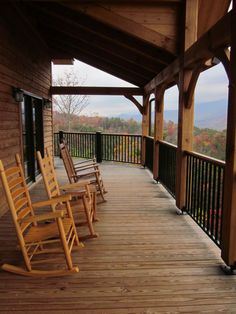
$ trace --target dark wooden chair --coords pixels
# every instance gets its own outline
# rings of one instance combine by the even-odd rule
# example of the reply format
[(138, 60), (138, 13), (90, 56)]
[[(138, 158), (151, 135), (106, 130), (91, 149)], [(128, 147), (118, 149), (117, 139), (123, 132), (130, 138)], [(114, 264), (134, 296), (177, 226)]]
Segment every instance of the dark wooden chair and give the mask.
[[(60, 276), (78, 272), (79, 268), (73, 265), (72, 261), (71, 252), (73, 248), (79, 248), (83, 246), (79, 241), (76, 230), (69, 201), (72, 196), (66, 195), (42, 202), (32, 203), (26, 183), (19, 155), (16, 155), (16, 161), (17, 165), (5, 170), (1, 160), (0, 161), (0, 172), (3, 186), (14, 224), (20, 248), (22, 253), (25, 266), (16, 266), (9, 264), (4, 264), (0, 267), (6, 271), (26, 276), (45, 277)], [(47, 263), (55, 260), (55, 254), (63, 253), (66, 266), (68, 267), (60, 269), (49, 269)], [(45, 207), (50, 205), (53, 211), (35, 214), (34, 209)], [(63, 204), (65, 210), (56, 210), (57, 206)], [(42, 269), (34, 266), (40, 264)], [(51, 252), (52, 258), (48, 257)]]

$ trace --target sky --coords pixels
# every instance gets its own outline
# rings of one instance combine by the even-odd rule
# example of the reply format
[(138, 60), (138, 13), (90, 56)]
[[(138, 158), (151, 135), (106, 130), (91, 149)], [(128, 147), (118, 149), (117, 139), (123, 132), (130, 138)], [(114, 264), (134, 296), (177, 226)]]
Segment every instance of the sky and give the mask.
[[(196, 107), (199, 103), (221, 101), (227, 102), (228, 80), (224, 69), (221, 63), (216, 66), (202, 73), (199, 78), (196, 88), (195, 95), (195, 101)], [(81, 79), (85, 79), (85, 86), (105, 86), (128, 87), (132, 87), (133, 85), (88, 65), (77, 60), (75, 60), (74, 65), (52, 65), (52, 69), (53, 79), (55, 79), (59, 76), (62, 76), (64, 71), (68, 71), (73, 67), (76, 72)], [(122, 114), (137, 115), (139, 112), (133, 103), (122, 96), (89, 96), (89, 104), (82, 113), (89, 116), (97, 115), (102, 116), (119, 116)], [(178, 91), (176, 86), (166, 90), (164, 100), (165, 106), (165, 110), (176, 110), (178, 107)], [(141, 96), (136, 98), (141, 102)]]

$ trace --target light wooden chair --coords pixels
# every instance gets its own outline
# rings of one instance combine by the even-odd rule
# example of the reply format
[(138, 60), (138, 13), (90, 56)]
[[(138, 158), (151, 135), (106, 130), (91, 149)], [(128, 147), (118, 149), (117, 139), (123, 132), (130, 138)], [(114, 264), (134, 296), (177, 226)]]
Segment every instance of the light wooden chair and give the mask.
[(71, 207), (74, 215), (82, 211), (85, 213), (85, 221), (82, 221), (75, 224), (78, 226), (87, 225), (89, 231), (89, 235), (84, 236), (80, 236), (80, 240), (85, 240), (89, 238), (95, 238), (99, 235), (95, 233), (93, 225), (93, 221), (97, 221), (96, 214), (96, 209), (97, 205), (96, 198), (96, 191), (92, 192), (89, 185), (89, 181), (83, 181), (76, 183), (59, 186), (55, 170), (54, 168), (53, 159), (48, 149), (46, 149), (44, 158), (42, 158), (41, 154), (38, 150), (37, 154), (37, 158), (43, 179), (47, 194), (49, 199), (53, 199), (55, 197), (61, 196), (61, 193), (69, 193), (73, 198), (70, 202)]
[(103, 179), (102, 179), (100, 171), (99, 166), (94, 160), (89, 164), (87, 164), (83, 166), (80, 164), (74, 164), (67, 146), (64, 142), (60, 144), (60, 151), (67, 174), (70, 183), (74, 183), (79, 181), (82, 179), (86, 178), (91, 181), (89, 183), (95, 185), (98, 193), (101, 196), (103, 203), (105, 200), (104, 194), (107, 193), (104, 186)]
[[(26, 184), (22, 167), (19, 155), (16, 155), (16, 166), (9, 168), (5, 170), (2, 162), (0, 159), (0, 173), (4, 189), (15, 227), (20, 249), (22, 253), (25, 266), (21, 267), (8, 264), (4, 264), (0, 267), (6, 271), (26, 276), (45, 277), (60, 276), (78, 272), (80, 268), (73, 266), (71, 254), (72, 249), (84, 246), (79, 241), (75, 226), (69, 201), (72, 196), (66, 195), (42, 202), (32, 203)], [(55, 265), (52, 269), (48, 270), (47, 263), (54, 261), (56, 253), (63, 253), (66, 266), (66, 268), (55, 269)], [(35, 214), (34, 209), (45, 207), (50, 205), (53, 211), (47, 212), (42, 212), (38, 215)], [(64, 204), (64, 211), (55, 209), (58, 204)], [(36, 268), (35, 265), (41, 265)]]

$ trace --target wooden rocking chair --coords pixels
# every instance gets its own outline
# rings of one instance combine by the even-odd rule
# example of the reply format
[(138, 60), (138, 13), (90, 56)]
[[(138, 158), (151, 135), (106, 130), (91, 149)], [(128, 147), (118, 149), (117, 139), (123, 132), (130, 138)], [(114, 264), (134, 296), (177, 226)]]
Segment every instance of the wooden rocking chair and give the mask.
[(64, 144), (66, 152), (69, 158), (69, 160), (71, 164), (71, 166), (77, 169), (81, 169), (86, 168), (92, 166), (91, 168), (95, 170), (99, 170), (99, 165), (96, 160), (96, 159), (95, 155), (92, 159), (88, 159), (81, 161), (77, 162), (73, 162), (72, 158), (71, 158), (68, 146), (64, 138), (60, 142), (60, 144)]
[(74, 214), (82, 210), (84, 211), (86, 217), (86, 221), (76, 223), (76, 226), (87, 225), (89, 230), (89, 235), (84, 236), (80, 236), (80, 240), (85, 240), (91, 238), (95, 238), (99, 235), (95, 233), (93, 225), (93, 221), (97, 221), (96, 214), (96, 209), (97, 205), (96, 198), (96, 191), (91, 192), (89, 185), (89, 181), (83, 181), (76, 183), (59, 186), (56, 174), (53, 163), (52, 157), (47, 148), (43, 159), (39, 150), (37, 153), (37, 157), (47, 194), (49, 199), (53, 199), (55, 197), (61, 196), (61, 191), (71, 194), (74, 199), (70, 201), (70, 205)]
[[(16, 230), (18, 240), (25, 264), (25, 268), (8, 264), (4, 264), (0, 267), (6, 271), (26, 276), (43, 277), (49, 277), (67, 275), (71, 273), (77, 273), (80, 269), (72, 264), (71, 252), (73, 248), (79, 248), (84, 246), (79, 241), (75, 226), (69, 201), (72, 196), (66, 195), (50, 200), (34, 203), (31, 202), (29, 192), (26, 185), (23, 171), (19, 155), (16, 155), (16, 166), (5, 170), (0, 159), (0, 174), (8, 203)], [(45, 270), (47, 263), (55, 260), (55, 254), (63, 253), (68, 268)], [(42, 213), (38, 215), (34, 214), (34, 209), (44, 207), (50, 205), (53, 211)], [(58, 204), (64, 204), (65, 211), (55, 209)], [(43, 269), (33, 268), (37, 264), (42, 266)], [(47, 255), (45, 258), (44, 254), (51, 254), (53, 254), (53, 258)], [(66, 210), (66, 219), (64, 216)]]
[(95, 185), (97, 190), (101, 197), (103, 202), (105, 201), (104, 195), (106, 192), (99, 168), (98, 164), (94, 162), (94, 160), (89, 164), (84, 165), (84, 166), (80, 164), (74, 164), (69, 152), (67, 145), (65, 143), (61, 143), (60, 146), (60, 151), (67, 174), (70, 183), (74, 183), (77, 182), (82, 179), (86, 178), (90, 180), (90, 184), (91, 184)]

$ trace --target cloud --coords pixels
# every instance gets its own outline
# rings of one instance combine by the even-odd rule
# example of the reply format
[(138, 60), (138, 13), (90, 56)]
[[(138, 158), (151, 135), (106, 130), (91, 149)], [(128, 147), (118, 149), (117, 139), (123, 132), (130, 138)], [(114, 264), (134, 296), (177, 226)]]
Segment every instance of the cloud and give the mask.
[(107, 73), (95, 68), (77, 60), (75, 60), (74, 66), (70, 65), (52, 65), (52, 70), (53, 78), (62, 75), (65, 70), (72, 68), (77, 72), (79, 76), (84, 77), (86, 77), (86, 81), (85, 86), (102, 86), (117, 87), (121, 86), (126, 87), (130, 87), (135, 86), (127, 82), (113, 76)]
[[(228, 80), (222, 65), (218, 63), (218, 65), (202, 73), (199, 78), (196, 89), (195, 96), (195, 100), (196, 104), (200, 103), (223, 100), (227, 101), (228, 85)], [(89, 104), (84, 114), (90, 115), (95, 113), (101, 116), (116, 116), (128, 113), (131, 115), (136, 115), (138, 111), (134, 104), (122, 96), (89, 96)], [(104, 72), (79, 61), (75, 61), (73, 68), (77, 71), (79, 76), (86, 77), (86, 86), (105, 86), (130, 87), (134, 85), (117, 78)], [(178, 88), (175, 86), (166, 91), (164, 100), (165, 102), (165, 110), (173, 110), (178, 108)], [(52, 65), (53, 78), (61, 75), (67, 69), (71, 68), (73, 66), (57, 65)], [(139, 97), (139, 101), (141, 101), (141, 97)]]

